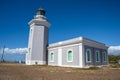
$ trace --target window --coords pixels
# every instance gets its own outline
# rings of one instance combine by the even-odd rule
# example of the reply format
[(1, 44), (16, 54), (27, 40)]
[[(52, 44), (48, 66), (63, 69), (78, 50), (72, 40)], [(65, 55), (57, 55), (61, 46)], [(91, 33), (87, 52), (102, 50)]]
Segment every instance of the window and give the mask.
[(32, 28), (30, 31), (30, 35), (32, 35)]
[(31, 51), (31, 48), (28, 48), (28, 52), (30, 55)]
[(32, 36), (33, 31), (32, 28), (31, 28), (29, 32), (29, 36)]
[(69, 50), (67, 54), (67, 60), (68, 62), (72, 62), (73, 60), (73, 54), (72, 50)]
[(106, 52), (103, 52), (103, 61), (107, 61), (107, 56)]
[(54, 62), (54, 53), (52, 53), (54, 52), (50, 53), (50, 61), (53, 62)]
[(86, 60), (87, 62), (91, 62), (91, 51), (92, 50), (88, 49), (86, 51)]
[(100, 60), (100, 55), (99, 51), (96, 51), (96, 61), (99, 62)]

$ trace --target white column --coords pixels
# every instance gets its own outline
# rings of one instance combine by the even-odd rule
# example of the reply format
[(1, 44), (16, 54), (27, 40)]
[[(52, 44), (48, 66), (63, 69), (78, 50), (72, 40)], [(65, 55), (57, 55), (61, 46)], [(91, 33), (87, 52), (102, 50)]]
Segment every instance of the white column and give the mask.
[(81, 68), (84, 67), (84, 49), (82, 43), (80, 43), (79, 46), (79, 65)]
[(58, 49), (58, 65), (61, 66), (62, 64), (62, 48), (60, 46)]

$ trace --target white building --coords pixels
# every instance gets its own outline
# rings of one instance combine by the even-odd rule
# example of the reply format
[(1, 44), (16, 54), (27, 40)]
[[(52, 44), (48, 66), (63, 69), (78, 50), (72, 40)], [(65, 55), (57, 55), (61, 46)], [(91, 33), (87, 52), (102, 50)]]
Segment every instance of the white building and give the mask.
[(28, 53), (26, 55), (26, 64), (29, 65), (33, 65), (37, 64), (41, 65), (46, 64), (56, 66), (73, 67), (80, 67), (80, 68), (92, 66), (98, 66), (107, 65), (108, 63), (108, 54), (107, 52), (108, 48), (105, 44), (92, 40), (82, 37), (80, 37), (64, 41), (61, 41), (57, 43), (55, 43), (48, 45), (48, 29), (50, 25), (50, 24), (47, 20), (45, 16), (45, 10), (41, 8), (37, 10), (37, 14), (35, 15), (34, 19), (29, 22), (30, 28), (29, 38), (28, 49)]

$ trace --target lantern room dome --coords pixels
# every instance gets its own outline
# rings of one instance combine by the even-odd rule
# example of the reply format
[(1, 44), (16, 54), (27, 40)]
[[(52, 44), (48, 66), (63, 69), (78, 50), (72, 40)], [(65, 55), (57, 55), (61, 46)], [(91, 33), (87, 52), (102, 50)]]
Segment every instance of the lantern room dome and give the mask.
[(39, 8), (36, 13), (36, 15), (41, 15), (45, 16), (45, 10), (43, 8)]

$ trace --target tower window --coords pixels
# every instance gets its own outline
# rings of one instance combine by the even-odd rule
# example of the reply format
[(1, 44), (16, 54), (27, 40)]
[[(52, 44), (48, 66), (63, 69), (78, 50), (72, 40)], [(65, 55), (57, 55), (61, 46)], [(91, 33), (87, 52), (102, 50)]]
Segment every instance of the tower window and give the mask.
[(92, 50), (88, 49), (86, 51), (86, 62), (91, 62), (91, 51)]
[(68, 62), (72, 62), (73, 60), (73, 51), (71, 50), (70, 49), (67, 53), (67, 60)]
[(32, 28), (30, 31), (30, 35), (32, 35)]
[(50, 61), (53, 62), (54, 62), (54, 53), (52, 53), (54, 52), (50, 53)]
[(28, 48), (28, 52), (30, 55), (31, 51), (31, 48)]

